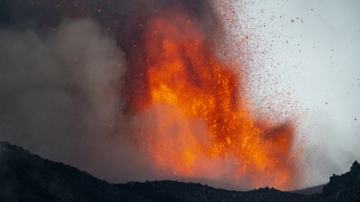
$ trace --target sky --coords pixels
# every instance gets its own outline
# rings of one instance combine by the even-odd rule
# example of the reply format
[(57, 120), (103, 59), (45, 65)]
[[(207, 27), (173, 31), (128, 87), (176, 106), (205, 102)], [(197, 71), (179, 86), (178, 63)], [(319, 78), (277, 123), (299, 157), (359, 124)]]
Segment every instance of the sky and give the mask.
[(271, 61), (267, 64), (269, 69), (276, 66), (277, 74), (281, 75), (281, 81), (278, 87), (290, 92), (293, 97), (301, 102), (307, 115), (302, 122), (299, 133), (307, 135), (306, 152), (304, 161), (311, 162), (307, 184), (312, 185), (326, 183), (332, 174), (341, 174), (348, 171), (354, 161), (360, 159), (360, 56), (360, 15), (359, 11), (360, 1), (354, 0), (341, 1), (337, 0), (330, 1), (320, 0), (299, 0), (285, 1), (281, 0), (267, 1), (258, 0), (251, 4), (247, 5), (250, 15), (255, 19), (251, 21), (252, 26), (257, 28), (258, 34), (262, 40), (271, 45)]

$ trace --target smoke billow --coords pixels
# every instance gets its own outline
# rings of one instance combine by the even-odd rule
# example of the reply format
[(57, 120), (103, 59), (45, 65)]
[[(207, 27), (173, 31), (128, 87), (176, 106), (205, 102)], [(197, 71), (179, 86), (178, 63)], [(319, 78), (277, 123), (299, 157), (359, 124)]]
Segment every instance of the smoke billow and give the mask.
[(145, 78), (138, 78), (139, 62), (145, 59), (141, 56), (143, 49), (141, 36), (149, 18), (168, 8), (186, 8), (192, 18), (197, 19), (205, 33), (212, 34), (216, 18), (211, 9), (211, 4), (207, 1), (196, 0), (166, 1), (74, 1), (14, 0), (0, 0), (0, 139), (23, 147), (46, 158), (66, 163), (83, 169), (98, 177), (113, 182), (133, 180), (155, 179), (148, 165), (148, 160), (136, 152), (136, 140), (132, 140), (135, 145), (129, 145), (127, 140), (136, 138), (136, 129), (128, 123), (137, 122), (129, 117), (125, 118), (124, 112), (131, 112), (131, 107), (126, 105), (125, 99), (142, 93), (144, 89), (133, 89), (120, 93), (124, 86), (134, 85), (131, 82), (142, 82)]
[(0, 105), (0, 138), (24, 147), (44, 157), (78, 166), (110, 180), (110, 176), (105, 175), (107, 169), (117, 169), (121, 171), (124, 167), (116, 159), (124, 160), (124, 156), (127, 151), (124, 146), (112, 144), (108, 138), (110, 129), (120, 117), (118, 112), (120, 103), (118, 92), (119, 82), (126, 64), (121, 49), (117, 47), (114, 39), (110, 39), (101, 32), (100, 25), (91, 20), (83, 19), (84, 20), (68, 21), (59, 25), (54, 33), (48, 33), (42, 36), (31, 29), (23, 32), (8, 30), (0, 30), (0, 54), (0, 94), (1, 98)]

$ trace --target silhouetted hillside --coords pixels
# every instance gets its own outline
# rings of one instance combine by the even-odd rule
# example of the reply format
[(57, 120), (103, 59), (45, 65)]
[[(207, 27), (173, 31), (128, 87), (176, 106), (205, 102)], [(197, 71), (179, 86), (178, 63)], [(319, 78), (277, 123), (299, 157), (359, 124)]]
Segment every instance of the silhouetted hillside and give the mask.
[(43, 159), (36, 155), (31, 154), (27, 151), (4, 142), (0, 142), (0, 198), (3, 201), (88, 201), (113, 201), (144, 202), (148, 200), (128, 191), (117, 188), (106, 182), (95, 178), (87, 173), (63, 164)]
[(205, 185), (194, 183), (185, 183), (173, 181), (137, 182), (129, 182), (125, 184), (120, 184), (112, 185), (75, 168), (59, 163), (43, 159), (36, 155), (34, 155), (23, 149), (0, 141), (0, 197), (1, 201), (105, 201), (117, 201), (146, 202), (150, 201), (159, 202), (210, 202), (229, 201), (233, 202), (238, 201), (360, 201), (360, 166), (356, 161), (353, 165), (350, 172), (340, 176), (334, 176), (330, 178), (330, 183), (324, 186), (324, 193), (307, 194), (311, 192), (318, 192), (321, 186), (310, 189), (306, 189), (293, 192), (284, 192), (271, 188), (263, 188), (246, 192), (218, 189)]

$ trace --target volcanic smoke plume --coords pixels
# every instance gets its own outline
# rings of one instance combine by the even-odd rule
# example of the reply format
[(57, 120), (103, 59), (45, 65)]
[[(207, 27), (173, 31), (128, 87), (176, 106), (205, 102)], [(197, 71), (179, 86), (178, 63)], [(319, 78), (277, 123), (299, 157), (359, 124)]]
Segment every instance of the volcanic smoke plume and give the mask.
[[(231, 55), (243, 56), (232, 53), (228, 45), (232, 40), (227, 35), (229, 26), (224, 22), (232, 16), (225, 16), (221, 10), (227, 4), (200, 0), (114, 1), (90, 1), (1, 0), (0, 5), (0, 44), (0, 138), (22, 146), (47, 158), (71, 164), (85, 170), (98, 177), (114, 182), (133, 180), (171, 179), (194, 180), (228, 188), (247, 189), (264, 186), (271, 186), (281, 189), (292, 189), (299, 186), (300, 173), (297, 166), (298, 155), (294, 146), (295, 128), (292, 121), (258, 119), (259, 115), (254, 115), (251, 103), (246, 95), (249, 88), (247, 74), (247, 55), (235, 62)], [(243, 42), (240, 47), (247, 45)]]

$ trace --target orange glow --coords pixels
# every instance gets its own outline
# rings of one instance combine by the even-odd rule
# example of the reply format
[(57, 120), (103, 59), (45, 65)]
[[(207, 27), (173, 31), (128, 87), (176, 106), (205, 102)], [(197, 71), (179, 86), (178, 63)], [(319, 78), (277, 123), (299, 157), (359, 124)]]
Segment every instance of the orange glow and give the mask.
[(295, 158), (291, 154), (295, 132), (292, 124), (286, 123), (273, 126), (263, 121), (257, 121), (251, 113), (251, 104), (244, 99), (246, 85), (238, 67), (223, 64), (217, 55), (205, 32), (188, 18), (186, 13), (177, 11), (176, 17), (170, 17), (169, 11), (159, 15), (150, 20), (143, 37), (145, 49), (141, 54), (144, 60), (137, 63), (137, 74), (144, 75), (141, 82), (134, 82), (129, 88), (143, 90), (133, 91), (138, 95), (126, 98), (129, 104), (130, 113), (142, 114), (146, 117), (148, 125), (142, 132), (146, 142), (146, 147), (152, 158), (156, 169), (185, 178), (194, 178), (223, 179), (235, 181), (239, 185), (247, 183), (254, 187), (260, 187), (269, 186), (281, 189), (288, 189), (293, 186), (297, 173), (295, 165)]

